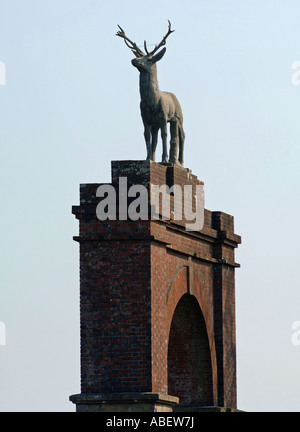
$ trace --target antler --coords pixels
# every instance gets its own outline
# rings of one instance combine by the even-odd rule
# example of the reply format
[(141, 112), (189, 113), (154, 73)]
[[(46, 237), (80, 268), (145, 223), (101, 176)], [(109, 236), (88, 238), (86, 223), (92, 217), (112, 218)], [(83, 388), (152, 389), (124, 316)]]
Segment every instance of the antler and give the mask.
[[(145, 56), (145, 53), (133, 42), (127, 37), (124, 30), (118, 25), (120, 31), (117, 32), (116, 35), (124, 39), (125, 44), (130, 48), (136, 57), (140, 57)], [(148, 55), (148, 52), (146, 48), (146, 41), (145, 44), (145, 48)]]
[[(151, 56), (155, 54), (160, 48), (166, 44), (166, 40), (169, 35), (175, 31), (176, 30), (171, 30), (171, 23), (168, 19), (169, 26), (168, 27), (168, 32), (166, 34), (163, 38), (161, 42), (160, 42), (149, 54), (147, 50), (147, 54)], [(146, 48), (146, 40), (145, 42), (145, 50)]]

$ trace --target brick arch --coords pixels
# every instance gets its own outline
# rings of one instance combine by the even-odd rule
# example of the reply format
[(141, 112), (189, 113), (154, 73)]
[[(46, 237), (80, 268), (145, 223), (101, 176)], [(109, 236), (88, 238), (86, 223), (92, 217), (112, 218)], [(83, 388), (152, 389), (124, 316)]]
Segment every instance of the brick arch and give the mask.
[(180, 406), (212, 406), (214, 398), (213, 395), (213, 383), (211, 357), (209, 343), (204, 318), (198, 303), (195, 297), (187, 293), (182, 296), (176, 307), (170, 328), (168, 348), (168, 393), (179, 397), (180, 402)]
[[(198, 402), (202, 404), (207, 403), (215, 404), (217, 399), (217, 362), (215, 344), (215, 340), (213, 320), (213, 304), (208, 301), (205, 294), (201, 293), (201, 289), (194, 278), (194, 268), (193, 264), (189, 262), (177, 269), (168, 287), (167, 292), (166, 299), (168, 315), (168, 360), (169, 358), (169, 347), (172, 325), (174, 321), (175, 312), (178, 308), (181, 301), (184, 297), (190, 297), (190, 304), (193, 304), (194, 316), (201, 323), (198, 327), (198, 336), (194, 338), (194, 343), (200, 337), (199, 332), (203, 334), (203, 339), (200, 344), (206, 352), (205, 356), (209, 357), (212, 385), (211, 389), (201, 401), (194, 397), (194, 404)], [(169, 379), (168, 375), (168, 390), (170, 395), (175, 390), (174, 386), (170, 388)], [(182, 330), (181, 334), (182, 338), (187, 337)], [(202, 354), (198, 352), (199, 359)], [(169, 359), (168, 361), (168, 370), (169, 368)], [(198, 311), (196, 312), (197, 307)]]

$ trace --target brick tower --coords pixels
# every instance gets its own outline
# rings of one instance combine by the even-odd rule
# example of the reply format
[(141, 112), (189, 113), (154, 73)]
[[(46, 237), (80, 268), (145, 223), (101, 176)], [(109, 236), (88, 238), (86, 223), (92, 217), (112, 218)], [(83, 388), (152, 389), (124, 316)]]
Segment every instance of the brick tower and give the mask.
[[(174, 220), (174, 198), (171, 192), (171, 220), (145, 218), (141, 220), (127, 220), (119, 215), (125, 211), (117, 205), (117, 220), (99, 221), (96, 211), (99, 200), (96, 191), (101, 184), (81, 184), (80, 189), (80, 206), (73, 207), (73, 213), (79, 221), (80, 228), (79, 237), (74, 238), (80, 246), (81, 382), (81, 394), (69, 396), (78, 411), (201, 411), (214, 410), (225, 411), (236, 410), (235, 267), (234, 250), (242, 240), (234, 231), (234, 221), (232, 216), (221, 212), (204, 211), (204, 225), (201, 231), (192, 232), (185, 229), (185, 221)], [(112, 165), (112, 185), (116, 191), (117, 203), (119, 198), (119, 178), (126, 178), (127, 186), (144, 185), (150, 193), (150, 184), (173, 186), (196, 185), (201, 183), (190, 170), (167, 164), (162, 164), (149, 161), (114, 161)]]

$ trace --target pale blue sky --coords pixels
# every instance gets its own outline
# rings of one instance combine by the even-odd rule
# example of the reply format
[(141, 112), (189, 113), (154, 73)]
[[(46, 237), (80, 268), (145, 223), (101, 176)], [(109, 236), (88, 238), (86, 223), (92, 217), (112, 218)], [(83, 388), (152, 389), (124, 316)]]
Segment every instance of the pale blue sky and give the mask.
[(80, 392), (79, 349), (79, 294), (78, 245), (71, 238), (78, 233), (78, 224), (71, 212), (71, 207), (79, 203), (79, 183), (110, 181), (110, 161), (118, 159), (144, 159), (146, 154), (139, 108), (138, 73), (131, 65), (132, 53), (115, 34), (119, 23), (139, 45), (146, 39), (149, 44), (158, 43), (166, 32), (168, 18), (176, 31), (168, 38), (166, 55), (158, 65), (159, 88), (176, 93), (182, 106), (186, 136), (185, 165), (205, 183), (206, 208), (234, 214), (236, 231), (244, 239), (235, 256), (241, 267), (236, 273), (238, 389), (238, 407), (248, 411), (300, 411), (300, 347), (291, 343), (293, 321), (300, 321), (299, 244), (300, 130), (300, 86), (291, 85), (292, 64), (300, 59), (300, 3), (296, 0), (185, 0), (154, 0), (150, 2), (111, 0), (0, 0), (0, 60), (6, 64), (6, 86), (0, 86), (0, 165), (1, 231), (0, 320), (6, 324), (7, 346), (0, 346), (0, 411), (74, 411), (68, 395)]

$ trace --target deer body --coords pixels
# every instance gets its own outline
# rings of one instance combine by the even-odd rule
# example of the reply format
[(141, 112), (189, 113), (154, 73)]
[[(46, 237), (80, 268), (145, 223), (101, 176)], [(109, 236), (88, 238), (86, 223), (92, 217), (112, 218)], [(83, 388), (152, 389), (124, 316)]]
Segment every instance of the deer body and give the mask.
[[(171, 32), (171, 26), (169, 23), (169, 31), (160, 44), (150, 54), (147, 50), (145, 41), (145, 47), (147, 54), (143, 53), (135, 44), (129, 40), (122, 29), (117, 35), (124, 38), (125, 42), (132, 50), (137, 58), (132, 60), (132, 64), (140, 71), (140, 92), (141, 102), (140, 104), (141, 114), (144, 126), (144, 134), (147, 150), (147, 159), (155, 161), (155, 154), (157, 145), (159, 129), (161, 132), (163, 147), (162, 162), (171, 162), (179, 165), (183, 165), (183, 152), (185, 135), (183, 129), (183, 117), (181, 107), (176, 96), (172, 93), (160, 91), (157, 76), (157, 69), (156, 62), (160, 60), (166, 52), (166, 48), (163, 48), (158, 54), (154, 55), (160, 46), (164, 45), (166, 38)], [(170, 157), (168, 156), (167, 141), (167, 124), (170, 123), (171, 140), (170, 145)], [(177, 159), (178, 147), (179, 149), (179, 156)], [(127, 42), (131, 43), (130, 47)]]

